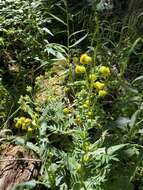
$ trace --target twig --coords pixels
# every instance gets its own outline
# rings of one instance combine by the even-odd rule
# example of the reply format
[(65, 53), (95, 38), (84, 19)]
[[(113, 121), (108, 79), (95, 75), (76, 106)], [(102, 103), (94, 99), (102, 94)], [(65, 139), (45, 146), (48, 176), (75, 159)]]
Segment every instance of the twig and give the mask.
[(0, 158), (0, 162), (11, 161), (30, 161), (39, 162), (43, 162), (41, 160), (37, 159), (30, 159), (24, 158), (10, 159), (2, 158), (1, 160)]

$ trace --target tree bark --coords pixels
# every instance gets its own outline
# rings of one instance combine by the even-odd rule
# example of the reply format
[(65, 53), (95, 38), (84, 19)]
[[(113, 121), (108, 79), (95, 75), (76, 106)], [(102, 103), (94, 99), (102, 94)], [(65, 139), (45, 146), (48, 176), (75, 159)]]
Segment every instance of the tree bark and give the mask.
[(38, 173), (37, 166), (38, 168), (38, 162), (35, 161), (34, 156), (35, 158), (34, 154), (28, 151), (24, 148), (21, 146), (17, 146), (9, 145), (3, 152), (2, 150), (2, 155), (0, 161), (0, 190), (9, 190), (14, 186), (17, 184), (21, 183), (26, 182), (33, 179), (37, 177)]

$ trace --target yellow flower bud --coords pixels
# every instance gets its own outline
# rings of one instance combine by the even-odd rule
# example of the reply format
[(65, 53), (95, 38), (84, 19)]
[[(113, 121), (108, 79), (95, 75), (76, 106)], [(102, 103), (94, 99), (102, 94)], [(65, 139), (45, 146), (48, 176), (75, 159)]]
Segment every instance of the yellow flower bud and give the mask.
[(84, 74), (86, 72), (86, 68), (84, 66), (76, 65), (75, 69), (75, 73), (78, 74)]
[(88, 109), (89, 105), (85, 103), (83, 104), (83, 108)]
[(73, 63), (76, 64), (77, 64), (79, 60), (78, 57), (73, 57)]
[(33, 132), (33, 128), (29, 127), (28, 127), (27, 131), (29, 132)]
[(94, 74), (90, 74), (89, 76), (89, 80), (92, 82), (94, 82), (97, 78), (98, 77)]
[(90, 105), (90, 104), (89, 100), (87, 100), (84, 102), (88, 105)]
[(93, 114), (90, 110), (87, 114), (88, 117), (92, 117), (93, 115)]
[(90, 64), (92, 62), (92, 58), (86, 54), (82, 54), (80, 58), (80, 63), (83, 64)]
[(72, 111), (68, 108), (64, 108), (63, 111), (64, 114), (68, 114)]
[(19, 121), (21, 124), (24, 123), (26, 118), (25, 117), (21, 117), (20, 116)]
[(84, 162), (88, 162), (90, 158), (89, 154), (88, 153), (83, 156), (83, 160)]
[(83, 103), (83, 108), (88, 109), (90, 107), (90, 103), (89, 100), (86, 100), (84, 104)]
[(100, 90), (99, 93), (99, 97), (105, 97), (107, 95), (107, 91), (103, 90)]
[(101, 73), (101, 75), (106, 77), (110, 75), (110, 71), (109, 67), (103, 66), (102, 65), (99, 69), (99, 73)]
[(75, 120), (77, 124), (80, 124), (81, 123), (81, 119), (80, 115), (77, 115)]
[(81, 170), (81, 165), (79, 163), (76, 168), (76, 169), (79, 173)]
[(105, 84), (101, 82), (98, 81), (94, 83), (94, 87), (98, 90), (102, 90), (105, 86)]
[(27, 126), (24, 122), (22, 125), (22, 129), (25, 130), (27, 129)]
[(30, 118), (26, 118), (24, 123), (27, 125), (25, 126), (27, 126), (31, 125), (32, 121)]
[(64, 89), (65, 94), (66, 93), (70, 92), (70, 88), (66, 87)]
[(16, 128), (21, 128), (21, 124), (18, 120), (15, 125)]

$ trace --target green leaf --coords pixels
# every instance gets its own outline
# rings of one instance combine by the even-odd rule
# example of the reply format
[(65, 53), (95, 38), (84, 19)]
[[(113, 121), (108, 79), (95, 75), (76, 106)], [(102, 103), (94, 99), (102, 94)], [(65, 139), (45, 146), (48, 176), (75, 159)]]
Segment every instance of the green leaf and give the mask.
[(28, 189), (29, 190), (34, 188), (35, 186), (36, 188), (36, 181), (34, 180), (31, 181), (19, 184), (12, 188), (11, 190), (21, 190)]
[(107, 11), (111, 11), (113, 8), (113, 3), (110, 3), (113, 1), (108, 1), (106, 4), (104, 0), (102, 0), (97, 4), (96, 8), (98, 12), (99, 11), (102, 12), (106, 10)]
[(108, 148), (107, 153), (108, 151), (108, 154), (112, 155), (113, 154), (117, 151), (127, 146), (129, 144), (119, 144), (121, 145), (110, 146), (112, 147)]
[(0, 37), (0, 45), (4, 45), (4, 38)]
[(50, 13), (48, 14), (54, 18), (54, 19), (67, 26), (67, 24), (62, 20), (58, 17)]
[(25, 139), (21, 137), (16, 137), (15, 140), (16, 144), (24, 145), (25, 143)]
[(15, 139), (15, 143), (26, 147), (27, 148), (34, 151), (35, 153), (39, 154), (40, 152), (39, 147), (35, 145), (31, 142), (26, 142), (24, 138), (20, 137), (16, 137)]
[(138, 82), (143, 81), (143, 75), (141, 76), (140, 76), (133, 80), (132, 83), (134, 83)]
[(74, 43), (75, 44), (70, 45), (69, 48), (73, 48), (74, 47), (83, 41), (88, 35), (87, 33), (86, 35), (85, 35)]
[(140, 110), (138, 110), (132, 115), (129, 125), (131, 128), (135, 125), (138, 115), (140, 112)]
[(81, 190), (82, 187), (80, 182), (76, 182), (76, 184), (75, 182), (72, 188), (72, 190)]
[(129, 52), (129, 54), (133, 53), (134, 52), (135, 54), (135, 49), (138, 43), (141, 42), (142, 42), (142, 38), (140, 37), (136, 39), (131, 48)]
[(131, 158), (131, 157), (139, 154), (139, 150), (135, 147), (131, 147), (126, 150), (125, 151), (126, 157)]
[(68, 190), (68, 187), (66, 183), (62, 183), (64, 184), (60, 185), (60, 190)]
[(75, 36), (75, 35), (85, 31), (86, 30), (79, 30), (81, 31), (77, 31), (73, 33), (68, 37), (69, 39), (73, 36)]
[(32, 150), (39, 155), (40, 154), (40, 150), (38, 146), (35, 145), (31, 142), (27, 142), (26, 145), (27, 148), (31, 150)]
[(117, 127), (122, 128), (122, 127), (126, 127), (130, 122), (130, 119), (126, 117), (119, 117), (116, 122)]
[(76, 158), (70, 157), (68, 159), (68, 164), (70, 171), (75, 170), (78, 166), (79, 165), (77, 161), (74, 159)]
[(42, 27), (43, 31), (44, 31), (52, 36), (54, 36), (49, 29), (48, 29), (44, 27), (43, 29)]

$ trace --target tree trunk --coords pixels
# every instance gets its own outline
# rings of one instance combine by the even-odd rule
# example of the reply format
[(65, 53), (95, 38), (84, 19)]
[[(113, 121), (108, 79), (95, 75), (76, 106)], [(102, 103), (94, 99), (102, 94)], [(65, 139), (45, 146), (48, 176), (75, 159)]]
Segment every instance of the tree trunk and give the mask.
[(11, 188), (17, 184), (31, 180), (37, 177), (38, 173), (37, 166), (38, 166), (38, 162), (36, 162), (34, 158), (35, 156), (30, 152), (25, 149), (21, 146), (15, 146), (11, 145), (7, 147), (6, 148), (4, 151), (2, 151), (0, 162), (0, 190), (10, 190)]

